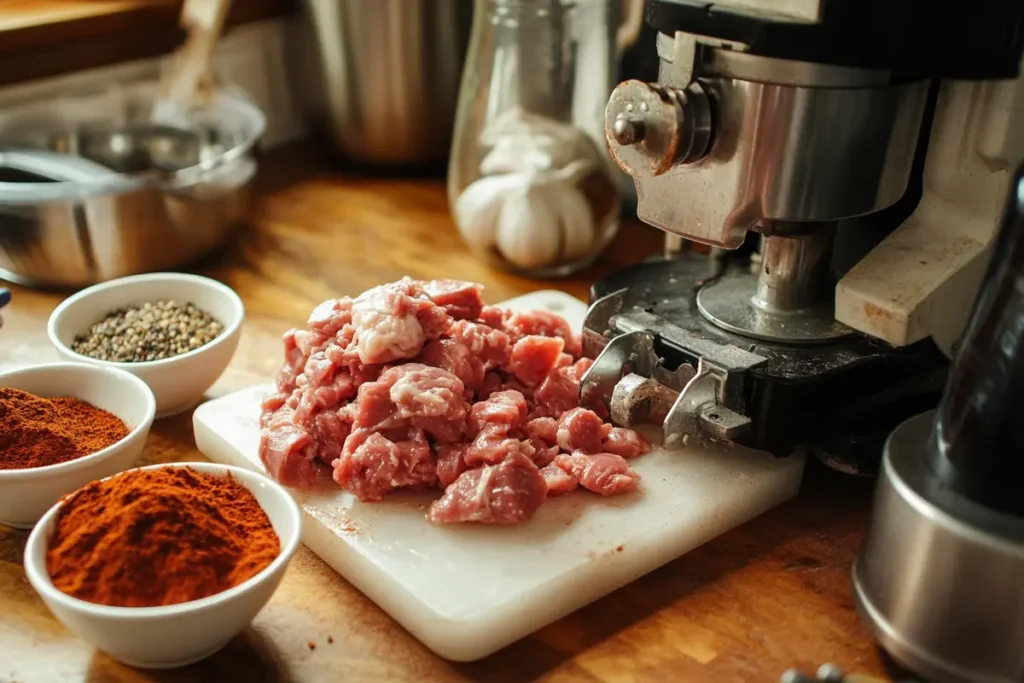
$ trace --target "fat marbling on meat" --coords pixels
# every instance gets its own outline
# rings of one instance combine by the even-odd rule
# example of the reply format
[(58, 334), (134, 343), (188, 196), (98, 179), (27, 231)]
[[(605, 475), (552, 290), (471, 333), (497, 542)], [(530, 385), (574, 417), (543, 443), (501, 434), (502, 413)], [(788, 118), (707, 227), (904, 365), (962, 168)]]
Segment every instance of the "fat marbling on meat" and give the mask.
[(418, 354), (427, 340), (437, 338), (452, 320), (444, 308), (436, 304), (428, 295), (420, 283), (407, 279), (376, 287), (365, 292), (354, 300), (351, 310), (352, 323), (357, 337), (357, 348), (359, 360), (364, 364), (383, 363), (411, 358)]
[(471, 522), (508, 525), (521, 523), (529, 520), (546, 499), (548, 489), (546, 481), (534, 463), (528, 457), (514, 452), (496, 464), (490, 464), (463, 472), (445, 491), (441, 498), (432, 504), (428, 513), (428, 520), (436, 524)]
[(482, 285), (454, 280), (417, 281), (407, 278), (368, 290), (356, 298), (342, 297), (325, 301), (313, 310), (304, 328), (289, 330), (283, 337), (284, 358), (275, 389), (262, 403), (260, 457), (270, 475), (287, 486), (310, 487), (332, 475), (336, 485), (365, 502), (378, 501), (396, 489), (441, 489), (443, 494), (431, 507), (427, 518), (434, 524), (466, 523), (516, 524), (528, 521), (549, 495), (564, 494), (580, 487), (607, 496), (636, 489), (638, 478), (624, 459), (647, 452), (648, 444), (632, 430), (610, 427), (601, 415), (577, 406), (580, 380), (593, 361), (580, 357), (580, 341), (561, 317), (549, 312), (520, 313), (482, 303)]
[(605, 496), (621, 494), (634, 490), (638, 484), (639, 476), (631, 470), (625, 459), (618, 455), (607, 453), (587, 454), (581, 451), (576, 451), (571, 454), (563, 454), (556, 457), (555, 465), (572, 475), (582, 487)]

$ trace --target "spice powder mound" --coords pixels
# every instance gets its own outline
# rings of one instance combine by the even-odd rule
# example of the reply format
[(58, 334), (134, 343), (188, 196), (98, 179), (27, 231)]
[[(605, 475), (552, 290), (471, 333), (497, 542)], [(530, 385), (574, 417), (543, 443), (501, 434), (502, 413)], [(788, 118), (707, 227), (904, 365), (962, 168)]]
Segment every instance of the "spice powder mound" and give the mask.
[(129, 434), (129, 429), (120, 418), (91, 404), (72, 397), (44, 398), (12, 388), (0, 388), (0, 470), (27, 469), (62, 463), (86, 456), (113, 445)]
[(47, 552), (47, 570), (56, 589), (77, 598), (102, 605), (136, 607), (172, 605), (211, 596), (240, 584), (267, 567), (280, 553), (280, 542), (268, 518), (251, 492), (233, 478), (205, 474), (186, 467), (131, 470), (102, 481), (94, 482), (67, 497), (57, 515), (54, 533)]

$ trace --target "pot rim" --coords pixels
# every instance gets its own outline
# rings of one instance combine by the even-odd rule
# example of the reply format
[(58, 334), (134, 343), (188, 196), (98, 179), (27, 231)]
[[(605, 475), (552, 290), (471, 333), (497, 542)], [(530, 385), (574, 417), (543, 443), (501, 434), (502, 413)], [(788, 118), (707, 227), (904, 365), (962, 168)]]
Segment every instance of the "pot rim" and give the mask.
[(220, 168), (247, 156), (262, 137), (266, 128), (266, 118), (261, 109), (243, 95), (222, 89), (214, 95), (210, 107), (225, 114), (240, 123), (244, 138), (236, 145), (211, 158), (175, 171), (164, 171), (156, 169), (133, 173), (119, 173), (89, 181), (58, 181), (35, 183), (20, 183), (0, 182), (0, 204), (13, 205), (37, 204), (54, 201), (80, 200), (101, 195), (118, 194), (148, 188), (164, 190), (184, 188), (195, 185)]

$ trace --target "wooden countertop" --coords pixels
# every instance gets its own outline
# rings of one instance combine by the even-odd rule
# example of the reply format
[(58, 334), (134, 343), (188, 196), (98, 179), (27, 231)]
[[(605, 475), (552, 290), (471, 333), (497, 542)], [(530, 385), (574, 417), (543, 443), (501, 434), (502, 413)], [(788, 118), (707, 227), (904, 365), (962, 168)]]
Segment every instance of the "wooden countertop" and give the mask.
[[(811, 465), (799, 497), (478, 663), (454, 665), (435, 656), (312, 554), (301, 548), (278, 591), (247, 631), (223, 651), (201, 663), (171, 672), (143, 672), (127, 668), (87, 646), (54, 620), (25, 579), (21, 564), (26, 533), (0, 526), (0, 682), (97, 681), (120, 683), (155, 681), (603, 681), (775, 681), (791, 665), (809, 672), (829, 661), (848, 671), (882, 677), (884, 667), (866, 630), (854, 612), (848, 571), (865, 532), (872, 486)], [(451, 224), (442, 181), (353, 178), (331, 170), (304, 150), (290, 150), (265, 158), (259, 184), (262, 195), (252, 221), (233, 246), (196, 270), (230, 284), (244, 299), (248, 316), (239, 350), (231, 366), (210, 393), (214, 397), (273, 377), (281, 361), (280, 334), (288, 327), (302, 324), (316, 302), (402, 277), (458, 277), (486, 283), (488, 300), (497, 301), (540, 288), (561, 288), (585, 300), (588, 283), (611, 270), (638, 261), (661, 248), (661, 233), (642, 225), (627, 225), (599, 264), (583, 275), (561, 282), (537, 282), (490, 270), (466, 251)], [(62, 296), (15, 287), (0, 330), (0, 368), (55, 359), (45, 335), (46, 319)], [(155, 423), (144, 457), (146, 463), (204, 459), (194, 448), (190, 413)]]

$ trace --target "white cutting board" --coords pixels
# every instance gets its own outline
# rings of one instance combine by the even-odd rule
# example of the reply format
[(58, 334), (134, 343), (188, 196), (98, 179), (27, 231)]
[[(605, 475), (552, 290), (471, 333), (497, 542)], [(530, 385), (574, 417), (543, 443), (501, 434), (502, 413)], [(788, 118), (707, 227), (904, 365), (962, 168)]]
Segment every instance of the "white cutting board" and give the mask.
[[(641, 576), (792, 497), (799, 489), (804, 459), (796, 457), (777, 459), (765, 453), (739, 449), (724, 453), (690, 447), (669, 451), (658, 449), (630, 462), (641, 477), (640, 492), (606, 499), (582, 490), (548, 500), (530, 523), (520, 527), (432, 526), (424, 518), (433, 495), (395, 494), (381, 503), (362, 503), (336, 488), (315, 492), (293, 492), (306, 513), (303, 540), (308, 547), (439, 656), (459, 662), (480, 659)], [(263, 471), (258, 456), (260, 399), (271, 386), (253, 387), (203, 404), (194, 413), (195, 438), (199, 449), (213, 461)], [(543, 308), (563, 315), (577, 331), (582, 325), (586, 305), (562, 292), (544, 291), (514, 299), (501, 305), (523, 311)]]

